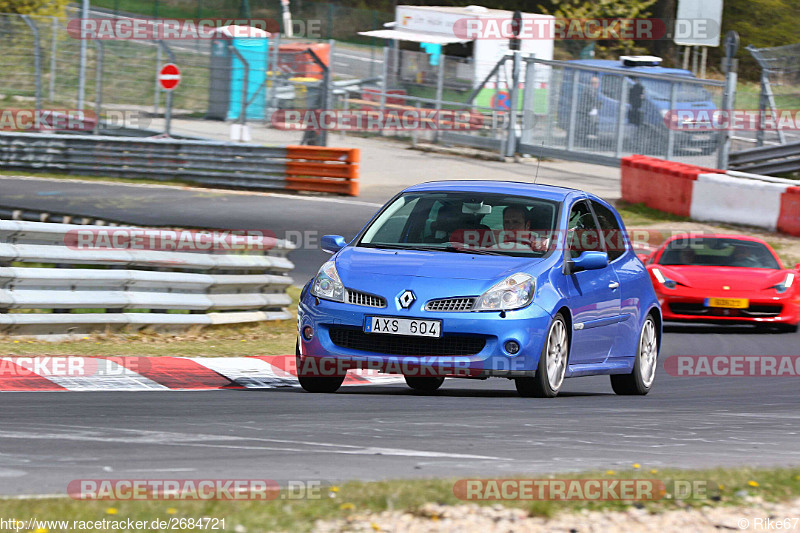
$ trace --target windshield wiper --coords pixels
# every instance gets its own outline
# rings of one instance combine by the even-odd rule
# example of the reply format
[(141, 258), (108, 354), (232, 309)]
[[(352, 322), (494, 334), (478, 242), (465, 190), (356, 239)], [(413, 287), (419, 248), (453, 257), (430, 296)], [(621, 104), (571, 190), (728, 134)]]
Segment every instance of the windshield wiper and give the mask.
[(451, 245), (445, 246), (408, 245), (381, 243), (367, 243), (359, 246), (374, 248), (378, 248), (400, 250), (423, 251), (435, 251), (455, 253), (463, 253), (477, 255), (507, 255), (502, 252), (492, 250), (476, 249), (468, 249), (456, 247)]

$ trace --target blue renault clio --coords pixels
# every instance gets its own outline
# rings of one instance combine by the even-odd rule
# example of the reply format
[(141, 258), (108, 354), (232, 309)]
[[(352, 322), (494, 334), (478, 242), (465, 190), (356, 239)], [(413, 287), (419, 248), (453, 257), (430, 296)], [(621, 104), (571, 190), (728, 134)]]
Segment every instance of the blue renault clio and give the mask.
[(324, 236), (321, 247), (334, 255), (302, 289), (298, 312), (297, 362), (300, 385), (309, 392), (336, 392), (349, 369), (358, 368), (405, 375), (408, 386), (419, 391), (435, 391), (449, 377), (514, 379), (518, 391), (524, 397), (555, 397), (567, 377), (610, 375), (612, 388), (617, 394), (644, 395), (653, 387), (661, 338), (661, 310), (646, 269), (634, 252), (617, 211), (600, 198), (579, 190), (526, 183), (494, 181), (438, 181), (411, 186), (390, 200), (348, 244), (341, 236)]

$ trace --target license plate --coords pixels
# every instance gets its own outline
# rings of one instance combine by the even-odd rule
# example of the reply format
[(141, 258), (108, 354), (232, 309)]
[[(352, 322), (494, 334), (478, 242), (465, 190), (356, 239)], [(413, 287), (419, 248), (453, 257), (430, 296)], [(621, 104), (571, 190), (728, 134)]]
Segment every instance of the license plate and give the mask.
[(367, 317), (364, 327), (365, 333), (379, 333), (411, 336), (434, 337), (441, 337), (441, 321), (437, 320), (426, 320), (386, 317)]
[(695, 141), (707, 141), (711, 140), (711, 135), (709, 134), (696, 134), (692, 136), (692, 140)]
[(739, 309), (746, 309), (749, 305), (749, 299), (727, 298), (707, 298), (704, 304), (708, 307), (728, 308)]

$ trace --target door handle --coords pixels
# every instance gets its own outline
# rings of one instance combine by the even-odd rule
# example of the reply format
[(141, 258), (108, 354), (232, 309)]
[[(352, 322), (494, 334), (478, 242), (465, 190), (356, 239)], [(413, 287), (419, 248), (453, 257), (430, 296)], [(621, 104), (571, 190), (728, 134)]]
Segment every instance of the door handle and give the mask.
[(617, 289), (619, 287), (619, 283), (615, 281), (610, 283), (609, 283), (608, 287), (613, 290)]

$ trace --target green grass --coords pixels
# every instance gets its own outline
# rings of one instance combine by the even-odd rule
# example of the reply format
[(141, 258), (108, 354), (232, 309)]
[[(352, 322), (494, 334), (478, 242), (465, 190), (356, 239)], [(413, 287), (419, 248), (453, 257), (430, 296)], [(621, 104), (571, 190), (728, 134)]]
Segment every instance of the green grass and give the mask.
[[(182, 501), (74, 501), (69, 499), (19, 500), (0, 500), (0, 517), (26, 519), (31, 516), (41, 519), (82, 520), (142, 520), (207, 517), (225, 519), (225, 530), (230, 531), (241, 525), (249, 531), (310, 531), (317, 519), (342, 519), (367, 512), (405, 511), (418, 515), (421, 506), (427, 503), (450, 505), (464, 504), (454, 495), (453, 488), (456, 478), (448, 479), (411, 480), (371, 482), (350, 482), (337, 487), (323, 486), (317, 497), (298, 500), (279, 498), (272, 502), (254, 501), (227, 502), (217, 501), (196, 502)], [(634, 504), (653, 513), (686, 508), (697, 508), (709, 505), (726, 505), (743, 504), (746, 496), (758, 496), (769, 502), (785, 501), (800, 496), (800, 468), (774, 469), (653, 470), (646, 466), (640, 469), (617, 472), (588, 472), (577, 474), (525, 476), (524, 479), (575, 479), (653, 479), (663, 481), (669, 490), (675, 480), (704, 481), (710, 489), (707, 497), (676, 499), (669, 494), (664, 499)], [(523, 509), (532, 516), (552, 516), (562, 512), (573, 512), (583, 510), (622, 510), (635, 502), (608, 501), (604, 502), (578, 501), (483, 501), (477, 505), (497, 505)], [(60, 529), (51, 529), (50, 533), (57, 533)], [(506, 478), (524, 476), (500, 476)]]
[(622, 217), (626, 227), (630, 228), (638, 226), (654, 224), (665, 222), (670, 222), (689, 221), (689, 218), (660, 211), (649, 207), (642, 203), (634, 204), (620, 200), (616, 204), (616, 208)]

